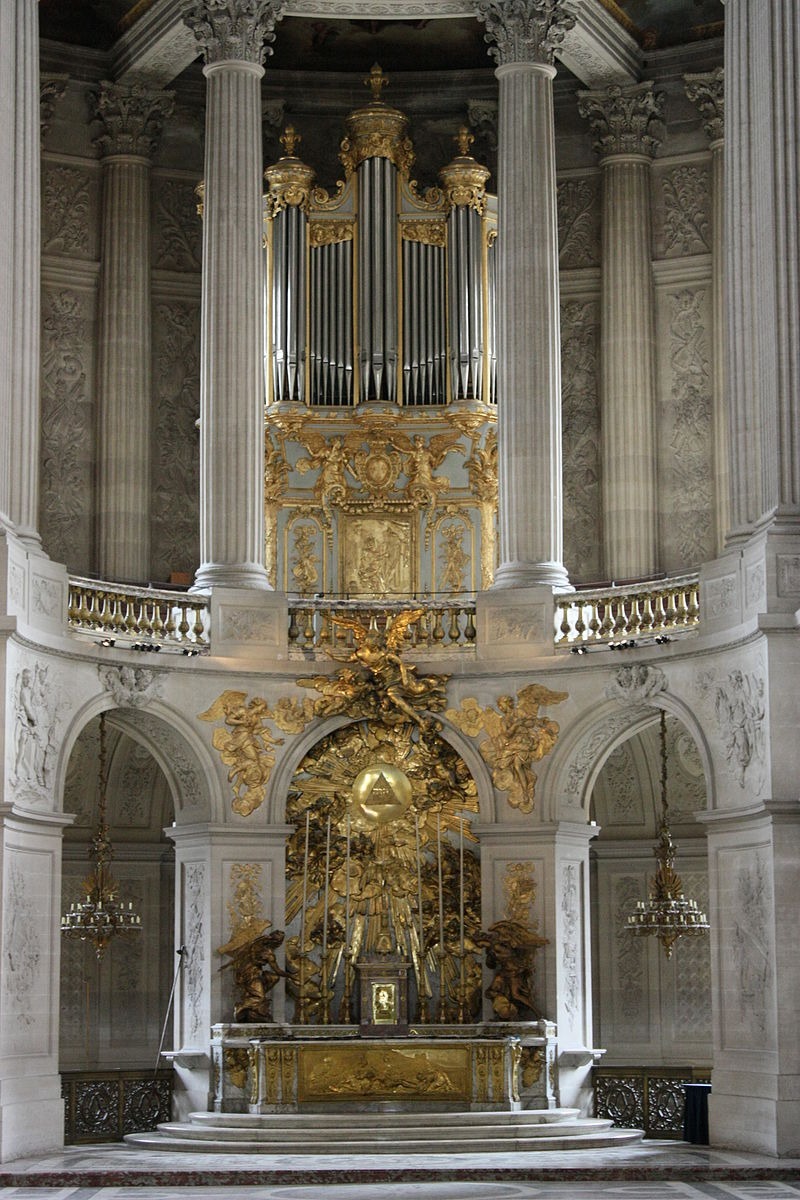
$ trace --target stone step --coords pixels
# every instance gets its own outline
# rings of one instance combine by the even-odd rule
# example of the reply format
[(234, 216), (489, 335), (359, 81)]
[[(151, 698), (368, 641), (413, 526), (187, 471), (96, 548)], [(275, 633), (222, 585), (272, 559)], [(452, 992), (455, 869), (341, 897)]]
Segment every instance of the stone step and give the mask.
[(367, 1111), (371, 1128), (422, 1127), (426, 1128), (479, 1126), (544, 1125), (558, 1124), (579, 1118), (579, 1109), (565, 1108), (508, 1111), (459, 1111), (453, 1110), (401, 1111), (377, 1110), (366, 1106), (362, 1111), (355, 1109), (331, 1111), (329, 1107), (324, 1110), (276, 1113), (240, 1113), (194, 1112), (188, 1118), (192, 1124), (225, 1128), (290, 1128), (294, 1130), (340, 1128), (345, 1121), (355, 1119)]
[[(126, 1142), (139, 1148), (197, 1153), (334, 1155), (373, 1154), (509, 1153), (530, 1151), (602, 1148), (639, 1142), (642, 1131), (614, 1129), (608, 1120), (575, 1117), (574, 1110), (559, 1120), (540, 1120), (542, 1111), (509, 1113), (357, 1114), (192, 1114), (190, 1121), (163, 1123), (155, 1132), (127, 1135)], [(359, 1125), (353, 1118), (363, 1115), (369, 1124)], [(374, 1124), (376, 1116), (388, 1119)]]
[(588, 1118), (560, 1124), (516, 1123), (507, 1126), (454, 1123), (432, 1127), (424, 1123), (411, 1126), (372, 1128), (370, 1118), (366, 1114), (366, 1124), (361, 1125), (348, 1121), (340, 1123), (339, 1127), (318, 1128), (307, 1122), (301, 1126), (224, 1126), (195, 1123), (162, 1123), (158, 1128), (164, 1135), (201, 1140), (256, 1141), (270, 1143), (283, 1142), (288, 1136), (296, 1140), (302, 1136), (334, 1142), (351, 1143), (355, 1134), (360, 1142), (368, 1143), (382, 1142), (388, 1135), (396, 1146), (404, 1146), (410, 1141), (441, 1139), (463, 1142), (491, 1139), (501, 1141), (517, 1138), (549, 1138), (562, 1136), (566, 1133), (600, 1133), (612, 1128), (612, 1121)]

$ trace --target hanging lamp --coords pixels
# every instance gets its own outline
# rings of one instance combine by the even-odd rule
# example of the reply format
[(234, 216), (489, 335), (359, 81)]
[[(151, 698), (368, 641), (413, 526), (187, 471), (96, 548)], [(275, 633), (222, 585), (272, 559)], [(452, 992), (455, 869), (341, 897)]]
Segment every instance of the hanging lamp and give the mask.
[(694, 900), (685, 898), (681, 879), (674, 869), (676, 846), (670, 829), (668, 811), (666, 729), (666, 714), (662, 708), (660, 716), (661, 812), (659, 835), (654, 851), (657, 862), (656, 872), (651, 882), (647, 901), (637, 900), (636, 910), (627, 917), (627, 930), (635, 936), (656, 936), (661, 943), (667, 959), (671, 958), (674, 943), (681, 936), (698, 935), (709, 930), (707, 917)]
[(99, 725), (98, 787), (99, 797), (97, 829), (89, 845), (88, 855), (93, 865), (90, 873), (82, 882), (83, 897), (72, 904), (61, 920), (61, 932), (65, 937), (93, 942), (97, 959), (101, 960), (112, 937), (118, 934), (141, 932), (141, 918), (133, 909), (132, 901), (126, 904), (118, 899), (119, 886), (108, 868), (114, 855), (106, 815), (106, 730), (105, 713), (101, 713)]

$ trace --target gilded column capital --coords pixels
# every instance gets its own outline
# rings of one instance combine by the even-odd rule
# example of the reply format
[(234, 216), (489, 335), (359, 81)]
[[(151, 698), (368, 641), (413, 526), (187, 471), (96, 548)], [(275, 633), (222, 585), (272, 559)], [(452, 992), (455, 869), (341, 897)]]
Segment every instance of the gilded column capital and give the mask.
[(664, 95), (655, 92), (651, 82), (628, 86), (612, 85), (600, 91), (586, 91), (579, 93), (579, 115), (589, 120), (594, 139), (594, 148), (600, 158), (618, 155), (643, 155), (654, 157), (660, 147), (664, 134), (663, 116)]
[(489, 52), (499, 66), (525, 62), (553, 65), (554, 56), (565, 35), (576, 23), (571, 0), (476, 0), (475, 10), (477, 18), (486, 25), (485, 39), (489, 45)]
[(135, 155), (150, 159), (153, 155), (161, 134), (164, 120), (171, 115), (174, 105), (174, 93), (149, 89), (139, 84), (124, 85), (103, 81), (95, 99), (95, 115), (104, 127), (94, 141), (104, 157), (116, 155)]
[(686, 74), (684, 78), (687, 97), (699, 110), (702, 117), (706, 134), (712, 144), (723, 139), (724, 133), (724, 68), (718, 68), (714, 71), (698, 74)]
[(275, 26), (283, 14), (283, 0), (180, 0), (181, 14), (184, 22), (194, 34), (200, 46), (207, 65), (227, 61), (239, 61), (262, 65), (266, 56), (272, 53), (271, 43), (275, 37)]

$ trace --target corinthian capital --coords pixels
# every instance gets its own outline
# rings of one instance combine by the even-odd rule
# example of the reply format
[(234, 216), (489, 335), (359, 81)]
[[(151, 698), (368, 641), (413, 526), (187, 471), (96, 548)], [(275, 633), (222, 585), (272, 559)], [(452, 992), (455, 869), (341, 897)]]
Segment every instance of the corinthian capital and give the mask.
[(137, 155), (149, 158), (153, 155), (162, 131), (163, 121), (171, 115), (174, 105), (174, 93), (150, 90), (139, 84), (124, 85), (103, 81), (95, 99), (95, 116), (103, 125), (103, 130), (94, 140), (104, 156), (126, 154)]
[(200, 45), (207, 64), (225, 61), (241, 61), (262, 64), (266, 55), (272, 53), (270, 44), (275, 38), (274, 27), (283, 14), (283, 0), (179, 0), (183, 19), (193, 33)]
[(722, 140), (724, 133), (724, 68), (718, 68), (711, 72), (699, 74), (688, 74), (684, 76), (687, 98), (698, 107), (704, 122), (704, 128), (710, 142)]
[(42, 74), (40, 80), (40, 131), (42, 139), (46, 136), (54, 114), (56, 102), (64, 95), (69, 76), (62, 74)]
[(579, 114), (590, 121), (596, 153), (602, 158), (612, 155), (634, 154), (655, 156), (664, 135), (663, 117), (664, 101), (663, 94), (656, 94), (650, 82), (629, 86), (612, 85), (601, 91), (580, 92), (579, 97)]
[(576, 24), (576, 18), (572, 10), (572, 0), (476, 0), (476, 17), (486, 25), (485, 39), (490, 45), (489, 52), (499, 65), (522, 62), (553, 63), (555, 51), (562, 42), (566, 33)]

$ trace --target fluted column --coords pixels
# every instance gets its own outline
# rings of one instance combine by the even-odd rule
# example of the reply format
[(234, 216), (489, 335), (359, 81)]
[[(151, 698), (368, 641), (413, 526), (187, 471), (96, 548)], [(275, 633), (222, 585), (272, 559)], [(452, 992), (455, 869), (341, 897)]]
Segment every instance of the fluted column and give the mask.
[(495, 576), (495, 588), (547, 585), (565, 589), (570, 584), (563, 564), (559, 289), (553, 103), (554, 51), (575, 21), (565, 0), (477, 0), (476, 14), (485, 24), (499, 84), (498, 219), (498, 336), (499, 408), (498, 431), (500, 565)]
[(172, 112), (172, 96), (140, 87), (103, 83), (97, 97), (96, 114), (104, 129), (96, 140), (103, 158), (102, 262), (99, 288), (97, 550), (98, 571), (105, 578), (147, 582), (150, 571), (150, 470), (151, 348), (150, 239), (150, 162), (164, 119)]
[(687, 95), (691, 102), (696, 104), (703, 118), (704, 129), (709, 140), (711, 157), (712, 311), (712, 388), (717, 554), (722, 552), (730, 523), (729, 489), (730, 483), (727, 406), (725, 394), (724, 364), (725, 346), (724, 271), (724, 68), (710, 72), (684, 76)]
[(731, 542), (738, 545), (769, 524), (795, 534), (800, 524), (800, 367), (797, 350), (800, 333), (800, 283), (796, 264), (800, 255), (797, 128), (800, 117), (796, 57), (800, 52), (800, 5), (797, 0), (776, 0), (765, 6), (751, 0), (728, 0), (726, 7), (725, 64), (727, 135), (725, 161), (726, 199), (726, 247), (729, 369), (728, 384), (731, 428)]
[(658, 570), (654, 358), (654, 292), (651, 259), (652, 249), (650, 191), (651, 162), (661, 141), (663, 97), (656, 95), (650, 82), (628, 87), (613, 85), (602, 91), (580, 93), (579, 112), (590, 121), (602, 172), (601, 390), (605, 575), (618, 580), (646, 577)]
[[(3, 180), (0, 186), (0, 239), (4, 244), (0, 266), (3, 282), (0, 286), (0, 349), (2, 360), (0, 390), (0, 455), (0, 512), (22, 540), (38, 549), (40, 389), (40, 161), (38, 9), (37, 0), (4, 0), (0, 28), (0, 114), (2, 121), (0, 164)], [(10, 449), (13, 435), (14, 453)]]
[(204, 202), (200, 427), (200, 565), (194, 585), (197, 590), (215, 586), (268, 588), (263, 543), (264, 363), (262, 165), (260, 81), (264, 73), (262, 63), (281, 8), (271, 0), (182, 0), (183, 17), (202, 47), (207, 81)]

